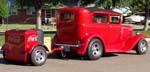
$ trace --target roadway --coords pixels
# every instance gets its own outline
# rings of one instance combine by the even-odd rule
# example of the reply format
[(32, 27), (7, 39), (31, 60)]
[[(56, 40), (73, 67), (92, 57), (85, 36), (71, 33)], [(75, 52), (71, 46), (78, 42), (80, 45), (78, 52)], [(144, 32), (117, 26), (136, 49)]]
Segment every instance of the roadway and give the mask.
[(148, 52), (144, 55), (138, 55), (133, 51), (126, 53), (116, 53), (108, 55), (105, 56), (98, 60), (93, 61), (85, 60), (80, 59), (79, 57), (66, 59), (59, 59), (54, 55), (49, 55), (47, 60), (45, 64), (41, 66), (34, 66), (18, 64), (11, 64), (4, 61), (2, 56), (2, 52), (0, 52), (0, 72), (149, 72), (150, 68), (150, 50), (148, 50)]

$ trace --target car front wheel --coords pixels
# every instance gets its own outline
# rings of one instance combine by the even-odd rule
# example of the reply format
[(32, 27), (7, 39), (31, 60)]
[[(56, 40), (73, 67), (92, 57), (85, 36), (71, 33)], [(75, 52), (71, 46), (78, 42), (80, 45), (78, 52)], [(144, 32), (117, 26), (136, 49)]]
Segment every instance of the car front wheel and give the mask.
[(146, 40), (144, 39), (142, 39), (138, 42), (136, 50), (137, 54), (141, 54), (139, 55), (145, 54), (148, 48), (148, 44)]

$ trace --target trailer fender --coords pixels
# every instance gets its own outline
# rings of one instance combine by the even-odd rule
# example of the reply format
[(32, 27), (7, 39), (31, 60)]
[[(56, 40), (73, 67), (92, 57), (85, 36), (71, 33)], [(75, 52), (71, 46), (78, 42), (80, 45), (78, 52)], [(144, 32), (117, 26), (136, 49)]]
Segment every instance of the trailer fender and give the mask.
[(29, 48), (25, 51), (29, 54), (31, 54), (34, 48), (38, 47), (36, 46), (40, 46), (44, 48), (45, 48), (45, 50), (49, 52), (49, 50), (45, 45), (41, 44), (37, 44), (35, 45), (31, 48)]

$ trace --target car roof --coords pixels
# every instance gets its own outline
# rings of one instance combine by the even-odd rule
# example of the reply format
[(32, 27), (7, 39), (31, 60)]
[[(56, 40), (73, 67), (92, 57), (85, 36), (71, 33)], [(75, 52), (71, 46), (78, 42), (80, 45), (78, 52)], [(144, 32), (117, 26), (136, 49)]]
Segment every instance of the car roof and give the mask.
[(92, 12), (97, 11), (111, 12), (116, 14), (120, 14), (122, 13), (115, 12), (110, 10), (102, 9), (94, 7), (88, 7), (90, 8), (85, 8), (88, 10)]
[(99, 12), (101, 11), (102, 12), (113, 13), (114, 14), (123, 15), (121, 13), (115, 12), (110, 10), (102, 9), (94, 7), (68, 7), (66, 8), (61, 8), (62, 10), (66, 9), (64, 10), (73, 10), (71, 9), (81, 10), (85, 9), (91, 12), (97, 12), (95, 11)]

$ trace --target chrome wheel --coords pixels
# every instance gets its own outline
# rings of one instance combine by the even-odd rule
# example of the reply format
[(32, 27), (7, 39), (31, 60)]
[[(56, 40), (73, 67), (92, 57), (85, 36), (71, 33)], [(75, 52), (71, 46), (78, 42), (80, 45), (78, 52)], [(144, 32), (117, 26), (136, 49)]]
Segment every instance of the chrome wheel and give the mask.
[(92, 39), (89, 44), (88, 49), (88, 53), (87, 51), (88, 55), (88, 58), (91, 60), (96, 60), (100, 58), (102, 56), (103, 52), (103, 47), (102, 42), (98, 39)]
[(140, 45), (141, 52), (145, 52), (147, 49), (147, 45), (145, 41), (142, 41)]
[(102, 52), (101, 53), (100, 46), (98, 43), (94, 43), (92, 46), (92, 55), (96, 57), (100, 56)]
[(45, 48), (44, 48), (40, 46), (37, 47), (33, 49), (35, 50), (32, 51), (31, 58), (31, 63), (36, 66), (43, 65), (45, 62), (47, 58), (47, 54)]
[(41, 63), (44, 62), (45, 58), (44, 52), (39, 50), (38, 49), (35, 53), (35, 60), (37, 63)]
[(144, 39), (142, 39), (138, 42), (136, 50), (137, 54), (145, 54), (146, 53), (148, 48), (148, 44), (146, 40)]

